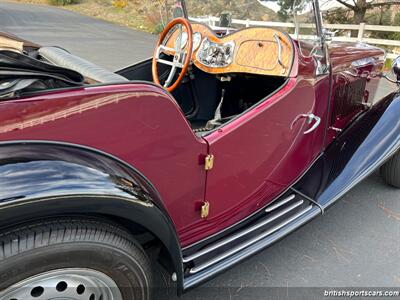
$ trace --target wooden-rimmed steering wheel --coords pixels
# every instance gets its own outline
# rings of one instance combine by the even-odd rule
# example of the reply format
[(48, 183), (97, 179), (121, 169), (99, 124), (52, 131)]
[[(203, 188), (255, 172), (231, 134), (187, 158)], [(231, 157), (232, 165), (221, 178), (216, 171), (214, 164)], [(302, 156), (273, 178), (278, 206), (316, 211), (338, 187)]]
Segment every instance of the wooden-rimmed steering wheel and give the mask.
[[(193, 45), (193, 36), (192, 27), (189, 21), (184, 18), (176, 18), (169, 23), (160, 35), (153, 57), (152, 64), (152, 75), (155, 83), (161, 85), (158, 73), (158, 63), (167, 65), (171, 67), (168, 77), (163, 86), (169, 92), (174, 91), (182, 81), (187, 71), (190, 64)], [(164, 45), (164, 41), (173, 29), (175, 30), (178, 25), (178, 34), (174, 48), (169, 48)], [(172, 62), (165, 59), (160, 58), (160, 54), (166, 51), (173, 54), (173, 58)], [(186, 29), (187, 37), (186, 45), (182, 48), (183, 27)], [(177, 79), (172, 83), (178, 68), (182, 69)]]

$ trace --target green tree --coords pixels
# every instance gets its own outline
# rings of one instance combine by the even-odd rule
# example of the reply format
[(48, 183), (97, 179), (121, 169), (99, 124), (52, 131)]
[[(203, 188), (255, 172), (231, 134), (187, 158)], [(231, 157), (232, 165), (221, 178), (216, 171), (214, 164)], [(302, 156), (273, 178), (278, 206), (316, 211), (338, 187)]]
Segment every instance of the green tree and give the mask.
[(354, 0), (350, 1), (346, 0), (335, 0), (338, 2), (343, 5), (347, 8), (352, 11), (354, 15), (353, 19), (353, 23), (355, 24), (359, 24), (365, 22), (367, 11), (376, 8), (390, 8), (391, 5), (396, 5), (400, 4), (400, 1), (392, 0), (381, 1), (371, 0), (370, 1), (366, 0)]
[(287, 21), (293, 14), (293, 9), (294, 1), (296, 0), (278, 0), (278, 4), (280, 7), (280, 11), (279, 9), (278, 14), (279, 18), (283, 21)]
[[(390, 11), (390, 7), (393, 5), (400, 5), (400, 0), (386, 0), (382, 1), (376, 0), (334, 0), (338, 3), (344, 6), (345, 8), (336, 9), (335, 13), (330, 14), (331, 21), (343, 21), (343, 18), (347, 18), (355, 24), (366, 22), (367, 12), (375, 9), (388, 10)], [(281, 9), (278, 14), (283, 18), (288, 17), (292, 12), (293, 14), (292, 7), (295, 0), (278, 0), (279, 5), (280, 3)], [(343, 14), (346, 10), (351, 12), (351, 15)], [(357, 36), (357, 31), (352, 32), (352, 36)], [(307, 1), (311, 3), (311, 0)], [(335, 20), (336, 17), (339, 20)]]
[[(305, 0), (304, 2), (297, 0), (277, 0), (277, 4), (279, 5), (280, 9), (277, 13), (279, 20), (285, 22), (292, 18), (293, 15), (295, 11), (302, 11), (306, 4)], [(262, 2), (266, 2), (269, 0), (259, 0)]]

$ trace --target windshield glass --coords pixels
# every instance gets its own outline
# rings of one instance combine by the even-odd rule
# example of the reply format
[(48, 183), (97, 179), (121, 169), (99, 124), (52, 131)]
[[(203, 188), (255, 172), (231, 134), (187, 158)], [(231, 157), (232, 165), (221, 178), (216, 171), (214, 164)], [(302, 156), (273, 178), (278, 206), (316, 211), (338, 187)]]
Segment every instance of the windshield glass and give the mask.
[(229, 0), (186, 0), (188, 13), (190, 17), (199, 21), (207, 22), (211, 26), (229, 27), (238, 29), (243, 27), (264, 26), (271, 22), (275, 23), (278, 22), (287, 24), (271, 24), (275, 26), (280, 25), (285, 28), (287, 32), (294, 34), (295, 30), (293, 14), (290, 14), (286, 6), (292, 6), (288, 3), (294, 1), (271, 1), (237, 0), (233, 1)]
[(190, 20), (206, 24), (214, 29), (226, 29), (224, 28), (239, 29), (249, 27), (256, 27), (263, 26), (276, 28), (284, 31), (288, 33), (294, 38), (298, 40), (301, 52), (305, 56), (311, 56), (319, 43), (319, 39), (316, 33), (316, 26), (312, 0), (217, 0), (167, 0), (163, 2), (163, 11), (169, 16), (163, 20), (164, 25), (167, 20), (171, 20), (175, 17), (179, 17), (184, 15), (183, 11), (185, 6)]
[(209, 25), (215, 27), (227, 27), (227, 25), (233, 28), (240, 28), (254, 26), (263, 26), (267, 22), (280, 22), (282, 26), (286, 28), (291, 33), (295, 33), (295, 20), (292, 9), (293, 3), (300, 0), (280, 0), (276, 1), (250, 0), (187, 0), (183, 1), (179, 0), (159, 0), (160, 7), (163, 17), (163, 23), (170, 21), (175, 17), (183, 16), (183, 7), (186, 6), (189, 18)]

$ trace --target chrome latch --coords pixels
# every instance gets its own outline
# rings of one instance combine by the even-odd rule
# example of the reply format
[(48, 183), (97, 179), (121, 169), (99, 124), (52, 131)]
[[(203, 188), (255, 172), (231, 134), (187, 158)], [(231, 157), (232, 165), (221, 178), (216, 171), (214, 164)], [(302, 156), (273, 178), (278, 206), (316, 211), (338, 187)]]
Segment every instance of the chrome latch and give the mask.
[(296, 117), (292, 123), (290, 128), (293, 129), (296, 122), (303, 118), (306, 118), (306, 122), (307, 124), (311, 124), (313, 121), (315, 122), (313, 126), (309, 129), (303, 133), (304, 135), (308, 134), (312, 132), (319, 126), (321, 122), (321, 118), (311, 113), (309, 114), (301, 114)]

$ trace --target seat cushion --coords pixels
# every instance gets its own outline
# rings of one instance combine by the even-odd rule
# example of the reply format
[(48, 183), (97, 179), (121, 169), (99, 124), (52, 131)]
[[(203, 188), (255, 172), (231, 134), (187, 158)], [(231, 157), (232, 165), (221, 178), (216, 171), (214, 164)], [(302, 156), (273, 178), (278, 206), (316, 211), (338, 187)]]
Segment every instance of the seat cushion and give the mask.
[(61, 48), (57, 47), (41, 47), (38, 51), (39, 55), (51, 63), (58, 66), (66, 68), (71, 69), (78, 72), (84, 76), (98, 82), (105, 83), (112, 83), (125, 82), (129, 80), (124, 77), (107, 70), (100, 67), (92, 63), (72, 54)]

